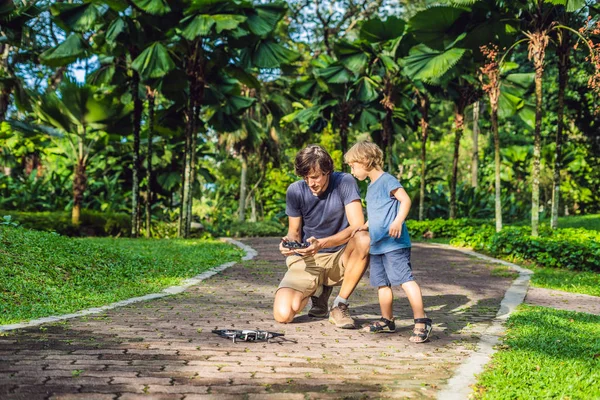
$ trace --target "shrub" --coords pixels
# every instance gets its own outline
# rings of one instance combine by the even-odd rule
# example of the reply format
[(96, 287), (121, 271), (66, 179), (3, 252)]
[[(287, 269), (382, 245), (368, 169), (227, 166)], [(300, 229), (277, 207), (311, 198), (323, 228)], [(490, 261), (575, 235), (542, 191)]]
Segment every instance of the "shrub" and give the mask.
[(261, 221), (259, 222), (235, 222), (222, 232), (218, 233), (221, 236), (244, 237), (254, 237), (277, 236), (281, 236), (285, 234), (285, 227), (277, 221)]
[(130, 216), (126, 214), (108, 213), (86, 210), (82, 210), (80, 218), (80, 225), (76, 226), (71, 224), (71, 213), (67, 211), (47, 212), (30, 212), (8, 211), (0, 211), (0, 215), (5, 216), (10, 215), (13, 221), (17, 221), (22, 227), (43, 231), (56, 232), (62, 235), (71, 236), (129, 236), (131, 231), (131, 223)]
[(420, 238), (426, 234), (430, 237), (443, 238), (455, 237), (465, 231), (465, 229), (476, 227), (483, 225), (488, 225), (491, 223), (487, 220), (482, 220), (461, 218), (463, 219), (445, 220), (447, 219), (437, 219), (420, 221), (412, 220), (407, 220), (407, 227), (410, 233), (411, 237)]

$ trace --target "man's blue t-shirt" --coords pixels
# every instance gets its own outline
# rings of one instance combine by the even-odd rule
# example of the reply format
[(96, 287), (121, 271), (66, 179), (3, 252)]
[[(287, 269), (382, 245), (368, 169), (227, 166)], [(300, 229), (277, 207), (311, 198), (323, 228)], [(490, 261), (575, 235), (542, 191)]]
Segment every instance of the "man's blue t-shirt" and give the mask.
[(412, 247), (408, 231), (405, 223), (403, 222), (401, 236), (398, 238), (392, 238), (389, 234), (389, 228), (391, 224), (397, 216), (400, 203), (391, 192), (402, 187), (399, 181), (389, 173), (385, 173), (368, 186), (366, 197), (369, 231), (371, 241), (370, 254), (383, 254), (396, 249)]
[[(355, 180), (349, 173), (333, 172), (329, 178), (329, 183), (325, 192), (319, 196), (313, 196), (308, 185), (304, 180), (295, 182), (288, 187), (286, 195), (286, 214), (291, 217), (302, 217), (302, 241), (314, 236), (317, 239), (335, 235), (349, 226), (344, 207), (355, 200), (360, 200), (360, 194)], [(338, 251), (343, 245), (323, 249), (319, 252), (330, 253)]]

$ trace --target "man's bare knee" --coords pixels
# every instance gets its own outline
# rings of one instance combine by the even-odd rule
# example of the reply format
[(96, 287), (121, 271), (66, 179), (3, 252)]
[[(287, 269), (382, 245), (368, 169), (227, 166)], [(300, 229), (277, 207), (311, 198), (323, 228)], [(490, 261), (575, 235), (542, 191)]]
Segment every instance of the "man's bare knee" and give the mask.
[(368, 233), (364, 231), (358, 231), (352, 239), (353, 243), (353, 251), (357, 251), (361, 254), (368, 254), (370, 246), (370, 237)]
[(291, 308), (292, 307), (278, 307), (274, 306), (273, 315), (276, 322), (283, 323), (289, 323), (293, 321), (295, 314)]
[(282, 323), (287, 323), (292, 322), (297, 312), (294, 308), (294, 304), (298, 301), (297, 297), (302, 295), (297, 291), (290, 288), (280, 288), (275, 295), (275, 299), (273, 307), (273, 313), (275, 321)]

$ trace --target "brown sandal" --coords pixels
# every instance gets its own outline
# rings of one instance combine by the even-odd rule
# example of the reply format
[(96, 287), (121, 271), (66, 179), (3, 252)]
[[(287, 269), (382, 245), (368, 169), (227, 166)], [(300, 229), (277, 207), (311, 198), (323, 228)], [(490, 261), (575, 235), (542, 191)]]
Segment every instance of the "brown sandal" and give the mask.
[[(425, 324), (425, 328), (414, 328), (413, 333), (410, 338), (412, 343), (423, 343), (428, 341), (432, 330), (432, 320), (429, 318), (417, 318), (413, 320), (415, 324), (421, 323)], [(417, 338), (419, 340), (413, 340)]]

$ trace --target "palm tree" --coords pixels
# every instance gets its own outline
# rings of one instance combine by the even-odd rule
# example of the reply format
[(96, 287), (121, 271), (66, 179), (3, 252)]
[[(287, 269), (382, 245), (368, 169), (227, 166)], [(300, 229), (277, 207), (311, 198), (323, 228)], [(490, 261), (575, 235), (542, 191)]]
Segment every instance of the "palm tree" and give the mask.
[(81, 85), (68, 81), (63, 81), (58, 89), (59, 95), (53, 92), (47, 93), (37, 98), (33, 105), (35, 111), (41, 122), (48, 124), (59, 130), (67, 140), (71, 150), (69, 155), (74, 163), (72, 224), (78, 225), (81, 211), (81, 206), (87, 185), (86, 169), (97, 141), (103, 136), (106, 129), (110, 129), (110, 123), (123, 117), (128, 111), (124, 106), (114, 99), (105, 95), (89, 85)]
[[(287, 7), (282, 3), (259, 4), (255, 5), (248, 2), (218, 2), (191, 2), (184, 16), (176, 24), (176, 34), (172, 39), (172, 45), (180, 61), (178, 67), (185, 72), (189, 100), (186, 106), (185, 155), (179, 230), (182, 237), (189, 235), (191, 220), (192, 191), (195, 165), (195, 144), (197, 133), (202, 124), (200, 120), (201, 108), (212, 100), (205, 98), (212, 84), (216, 86), (231, 72), (232, 66), (246, 70), (254, 68), (277, 68), (296, 59), (298, 55), (281, 44), (275, 34), (275, 28), (285, 14)], [(238, 98), (237, 103), (246, 101)], [(208, 120), (208, 126), (213, 123)]]
[[(524, 95), (533, 81), (533, 74), (505, 74), (511, 70), (519, 67), (514, 63), (504, 63), (499, 57), (498, 45), (491, 44), (480, 49), (486, 58), (485, 66), (480, 68), (484, 91), (488, 94), (490, 104), (492, 129), (494, 144), (495, 176), (495, 217), (496, 231), (499, 232), (502, 228), (501, 178), (501, 171), (500, 144), (498, 124), (498, 115), (500, 114), (504, 117), (509, 117), (516, 114), (520, 115), (522, 119), (526, 120), (521, 110), (525, 109)], [(534, 125), (530, 120), (528, 125)]]
[[(551, 39), (550, 32), (557, 31), (562, 37), (561, 41), (565, 41), (565, 31), (571, 32), (581, 37), (579, 33), (570, 27), (558, 24), (552, 17), (556, 12), (556, 4), (566, 8), (568, 12), (580, 9), (586, 5), (583, 0), (534, 0), (526, 2), (530, 15), (529, 30), (524, 30), (525, 39), (518, 41), (517, 44), (523, 41), (527, 42), (529, 59), (533, 62), (535, 73), (535, 89), (536, 101), (532, 182), (532, 207), (531, 211), (532, 225), (532, 236), (538, 236), (539, 218), (539, 193), (541, 146), (541, 126), (543, 113), (542, 92), (544, 66), (546, 51)], [(561, 152), (562, 136), (562, 120), (564, 105), (564, 87), (563, 90), (563, 101), (559, 105), (560, 122), (557, 131), (557, 153)], [(566, 44), (559, 44), (559, 56), (564, 58), (567, 54), (562, 54), (565, 50), (560, 50), (561, 46), (568, 46)], [(558, 63), (563, 64), (560, 68), (564, 69), (567, 65), (564, 60)], [(560, 160), (557, 155), (556, 160), (560, 172)], [(566, 87), (567, 80), (558, 82)], [(559, 79), (564, 79), (566, 75), (561, 78), (559, 69)], [(553, 192), (560, 189), (553, 188)], [(555, 183), (559, 181), (557, 177)]]

